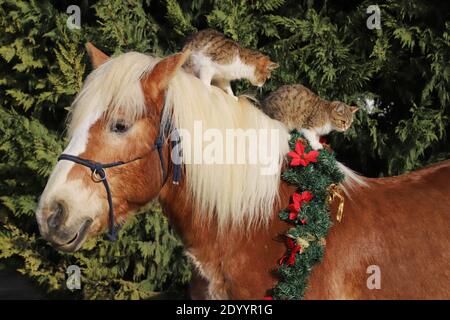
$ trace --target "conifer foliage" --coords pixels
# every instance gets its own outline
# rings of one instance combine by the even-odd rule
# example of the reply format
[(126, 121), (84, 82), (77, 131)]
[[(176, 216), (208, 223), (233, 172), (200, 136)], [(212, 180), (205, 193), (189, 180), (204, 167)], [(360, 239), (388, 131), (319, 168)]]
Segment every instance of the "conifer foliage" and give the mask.
[(247, 81), (234, 84), (236, 93), (256, 92), (259, 98), (283, 84), (302, 83), (325, 98), (360, 106), (353, 128), (345, 134), (332, 134), (331, 143), (338, 159), (369, 176), (382, 176), (403, 173), (449, 157), (450, 147), (448, 140), (450, 105), (450, 6), (448, 1), (405, 0), (380, 2), (381, 29), (367, 29), (366, 22), (369, 15), (366, 11), (373, 1), (349, 1), (343, 2), (298, 0), (127, 0), (78, 1), (81, 11), (81, 29), (67, 28), (67, 8), (77, 1), (0, 0), (0, 267), (13, 268), (32, 278), (46, 290), (68, 292), (65, 287), (66, 267), (75, 263), (82, 268), (82, 290), (75, 293), (77, 297), (127, 299), (152, 297), (163, 291), (181, 289), (190, 278), (189, 265), (183, 256), (181, 244), (155, 203), (142, 210), (147, 213), (136, 216), (125, 225), (118, 243), (108, 243), (100, 239), (92, 239), (78, 254), (58, 254), (40, 238), (34, 216), (37, 201), (58, 155), (67, 143), (65, 139), (65, 121), (71, 102), (91, 68), (83, 45), (88, 40), (112, 56), (132, 50), (163, 56), (180, 50), (187, 35), (207, 27), (216, 28), (243, 45), (263, 52), (281, 65), (259, 93)]

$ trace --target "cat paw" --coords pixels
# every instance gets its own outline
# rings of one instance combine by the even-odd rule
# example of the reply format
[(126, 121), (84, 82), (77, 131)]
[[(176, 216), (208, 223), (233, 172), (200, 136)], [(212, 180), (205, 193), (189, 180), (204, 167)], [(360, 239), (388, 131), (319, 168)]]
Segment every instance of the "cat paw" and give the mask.
[(314, 142), (310, 143), (311, 148), (315, 149), (313, 150), (318, 150), (323, 149), (323, 145), (321, 143), (317, 142)]

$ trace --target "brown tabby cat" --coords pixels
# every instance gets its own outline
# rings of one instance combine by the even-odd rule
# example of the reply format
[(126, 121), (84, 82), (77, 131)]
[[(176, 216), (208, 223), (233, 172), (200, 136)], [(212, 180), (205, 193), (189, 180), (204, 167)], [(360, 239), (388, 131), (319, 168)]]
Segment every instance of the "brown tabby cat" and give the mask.
[(323, 148), (319, 140), (321, 135), (325, 135), (334, 130), (342, 132), (347, 130), (351, 126), (353, 119), (353, 115), (358, 109), (357, 107), (349, 106), (342, 102), (338, 101), (329, 102), (321, 98), (310, 90), (302, 85), (298, 84), (282, 86), (272, 93), (262, 102), (261, 106), (264, 112), (273, 118), (282, 122), (286, 125), (289, 130), (298, 129), (309, 142), (311, 147), (316, 150)]
[(185, 70), (191, 72), (196, 75), (209, 87), (212, 81), (229, 94), (234, 96), (230, 85), (230, 81), (244, 78), (249, 80), (253, 85), (261, 87), (270, 76), (271, 72), (279, 66), (270, 60), (270, 58), (264, 55), (259, 52), (240, 47), (238, 43), (226, 37), (221, 33), (212, 29), (205, 29), (192, 36), (187, 42), (183, 49), (189, 49), (192, 53), (185, 65)]

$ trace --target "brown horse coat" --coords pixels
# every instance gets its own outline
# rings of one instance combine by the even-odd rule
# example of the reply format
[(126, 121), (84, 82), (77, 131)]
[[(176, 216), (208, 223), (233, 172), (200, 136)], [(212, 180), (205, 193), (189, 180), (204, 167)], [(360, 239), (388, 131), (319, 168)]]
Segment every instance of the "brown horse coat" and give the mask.
[[(312, 272), (306, 299), (441, 299), (450, 298), (450, 252), (449, 248), (450, 218), (450, 160), (415, 172), (396, 177), (373, 179), (367, 179), (369, 187), (357, 187), (346, 197), (343, 222), (333, 225), (327, 239), (325, 259)], [(217, 239), (214, 224), (207, 225), (197, 222), (188, 199), (182, 196), (184, 186), (167, 185), (160, 194), (160, 201), (170, 221), (182, 238), (188, 252), (194, 256), (197, 267), (192, 286), (193, 298), (261, 299), (276, 282), (273, 272), (279, 259), (285, 253), (285, 244), (279, 239), (289, 226), (278, 219), (277, 212), (286, 205), (293, 188), (282, 182), (280, 189), (281, 203), (273, 212), (273, 219), (268, 229), (262, 228), (250, 233), (230, 231), (224, 239)], [(371, 274), (366, 269), (372, 265), (378, 266), (381, 274), (381, 288), (369, 290), (367, 280)]]

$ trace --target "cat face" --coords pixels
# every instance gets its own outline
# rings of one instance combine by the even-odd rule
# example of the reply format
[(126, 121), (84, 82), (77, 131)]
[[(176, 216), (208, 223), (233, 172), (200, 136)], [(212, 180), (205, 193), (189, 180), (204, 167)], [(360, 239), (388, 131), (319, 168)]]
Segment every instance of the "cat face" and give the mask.
[(280, 66), (276, 63), (272, 62), (268, 57), (264, 56), (263, 56), (258, 59), (258, 60), (255, 66), (254, 77), (250, 80), (252, 84), (259, 87), (263, 86), (266, 80), (270, 78), (271, 74), (272, 71), (279, 67)]
[(351, 125), (353, 121), (353, 117), (354, 113), (359, 109), (353, 106), (349, 106), (342, 102), (338, 101), (333, 101), (330, 105), (332, 109), (331, 112), (331, 123), (336, 130), (342, 132), (347, 130)]

